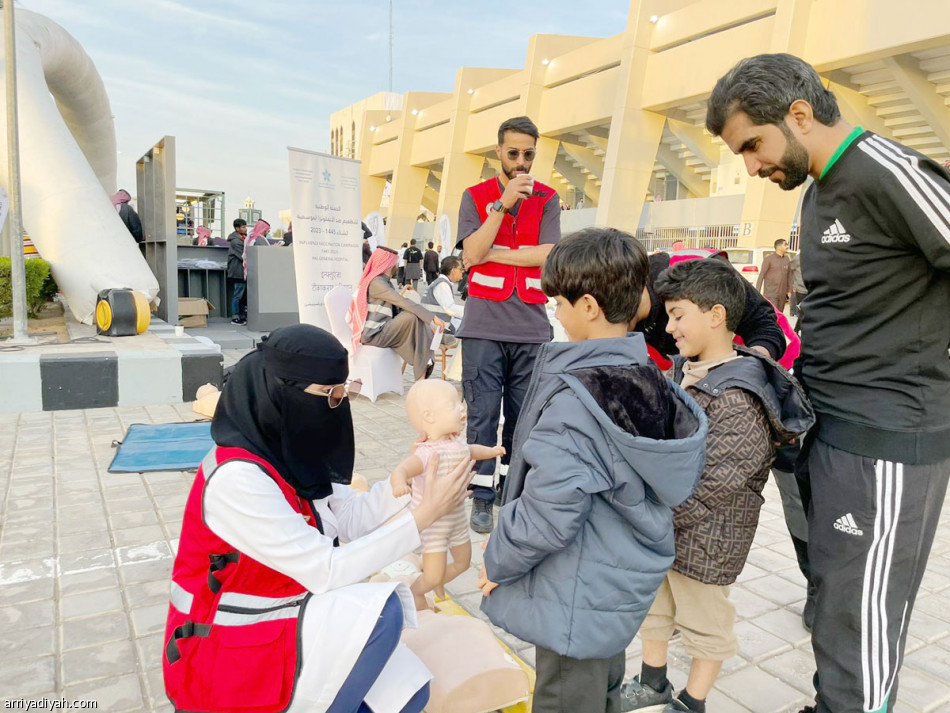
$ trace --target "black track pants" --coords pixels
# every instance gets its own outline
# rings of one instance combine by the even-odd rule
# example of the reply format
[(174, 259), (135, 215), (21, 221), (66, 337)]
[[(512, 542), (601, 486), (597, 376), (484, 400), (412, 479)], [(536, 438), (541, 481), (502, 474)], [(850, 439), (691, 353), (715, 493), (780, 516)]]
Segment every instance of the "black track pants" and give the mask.
[(813, 644), (818, 667), (819, 713), (854, 713), (892, 709), (895, 703), (897, 674), (901, 664), (910, 616), (927, 562), (947, 488), (950, 459), (931, 465), (910, 465), (856, 456), (814, 439), (807, 457), (811, 493), (808, 521), (808, 554), (818, 592)]

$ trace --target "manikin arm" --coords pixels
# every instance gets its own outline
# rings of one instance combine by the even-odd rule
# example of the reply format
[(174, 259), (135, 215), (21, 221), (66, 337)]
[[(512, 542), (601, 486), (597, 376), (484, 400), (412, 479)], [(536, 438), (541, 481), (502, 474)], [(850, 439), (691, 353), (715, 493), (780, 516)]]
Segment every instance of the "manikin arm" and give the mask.
[(413, 478), (423, 473), (424, 467), (421, 459), (413, 453), (399, 464), (392, 472), (390, 480), (394, 496), (399, 497), (410, 493), (409, 485), (409, 481)]
[(504, 455), (506, 451), (504, 447), (500, 446), (491, 447), (474, 444), (469, 444), (469, 448), (472, 459), (478, 461), (491, 459), (502, 456)]

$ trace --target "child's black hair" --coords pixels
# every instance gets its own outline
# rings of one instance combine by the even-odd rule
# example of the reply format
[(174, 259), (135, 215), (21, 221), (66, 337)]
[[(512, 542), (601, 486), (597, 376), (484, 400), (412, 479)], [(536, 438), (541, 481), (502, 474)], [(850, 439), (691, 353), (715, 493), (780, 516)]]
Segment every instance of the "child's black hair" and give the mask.
[(657, 296), (664, 301), (685, 300), (696, 304), (704, 313), (717, 304), (722, 305), (726, 312), (726, 327), (734, 333), (744, 313), (746, 299), (746, 290), (742, 278), (731, 265), (720, 260), (707, 258), (682, 261), (662, 272), (658, 277), (654, 285)]
[(608, 322), (615, 324), (629, 322), (636, 316), (649, 272), (647, 256), (641, 244), (629, 234), (612, 228), (587, 228), (563, 238), (551, 251), (543, 268), (542, 289), (548, 297), (561, 296), (573, 304), (585, 294), (589, 294), (596, 299)]

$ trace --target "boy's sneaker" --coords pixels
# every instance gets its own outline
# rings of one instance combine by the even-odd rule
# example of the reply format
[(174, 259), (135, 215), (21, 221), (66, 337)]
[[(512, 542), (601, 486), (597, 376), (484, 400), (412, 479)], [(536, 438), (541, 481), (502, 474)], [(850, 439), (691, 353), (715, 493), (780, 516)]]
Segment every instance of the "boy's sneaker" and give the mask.
[(663, 708), (663, 713), (679, 713), (692, 711), (691, 709), (677, 697), (676, 697)]
[(637, 675), (624, 684), (621, 689), (620, 699), (622, 712), (633, 711), (651, 711), (655, 713), (664, 713), (669, 710), (687, 710), (667, 707), (674, 702), (672, 685), (668, 680), (666, 685), (662, 691), (658, 691), (646, 684), (640, 682), (640, 676)]
[(239, 317), (234, 317), (231, 321), (232, 324), (240, 326), (244, 326), (247, 325), (247, 320)]

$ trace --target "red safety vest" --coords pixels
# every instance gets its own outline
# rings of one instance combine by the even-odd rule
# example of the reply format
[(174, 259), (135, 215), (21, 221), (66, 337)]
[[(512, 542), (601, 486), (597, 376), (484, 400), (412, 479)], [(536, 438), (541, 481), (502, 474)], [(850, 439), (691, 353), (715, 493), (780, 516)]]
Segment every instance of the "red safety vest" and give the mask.
[(260, 466), (276, 482), (292, 508), (306, 517), (311, 525), (318, 528), (319, 519), (308, 501), (302, 500), (270, 464), (242, 448), (216, 447), (207, 455), (199, 468), (186, 504), (180, 541), (173, 569), (169, 607), (164, 642), (163, 669), (166, 693), (177, 710), (276, 713), (286, 710), (291, 702), (298, 672), (298, 621), (311, 594), (301, 584), (240, 552), (212, 532), (204, 522), (202, 505), (206, 482), (220, 465), (232, 460), (250, 461)]
[[(469, 295), (494, 301), (506, 301), (516, 288), (521, 301), (530, 304), (541, 304), (547, 302), (547, 297), (541, 289), (541, 267), (519, 267), (488, 262), (469, 269)], [(517, 216), (505, 215), (492, 246), (493, 249), (514, 249), (538, 245), (540, 225), (545, 204), (555, 193), (554, 189), (535, 181), (532, 195), (519, 202)], [(493, 178), (469, 188), (482, 222), (486, 221), (491, 205), (501, 197), (502, 191), (498, 178)]]

